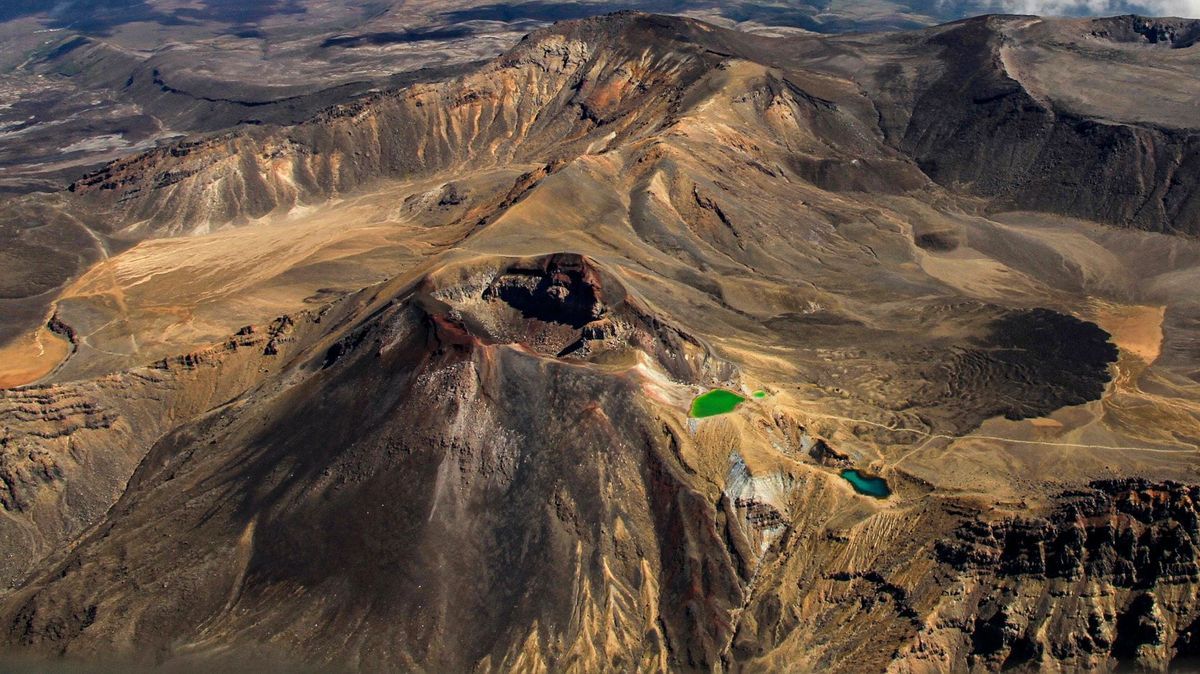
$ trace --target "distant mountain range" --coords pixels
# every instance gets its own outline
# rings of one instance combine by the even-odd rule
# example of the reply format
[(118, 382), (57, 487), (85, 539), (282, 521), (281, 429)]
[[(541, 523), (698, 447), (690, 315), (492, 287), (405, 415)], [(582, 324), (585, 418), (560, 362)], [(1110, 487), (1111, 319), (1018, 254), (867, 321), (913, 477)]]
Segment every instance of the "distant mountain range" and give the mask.
[[(1200, 661), (1200, 297), (1200, 21), (1134, 16), (1071, 19), (991, 14), (913, 30), (839, 34), (736, 31), (694, 18), (627, 12), (542, 26), (491, 58), (456, 50), (457, 31), (423, 34), (377, 5), (369, 29), (306, 32), (277, 16), (255, 30), (294, 30), (290, 39), (225, 36), (143, 51), (128, 41), (154, 39), (125, 26), (104, 37), (63, 33), (25, 53), (10, 86), (65, 87), (8, 129), (13, 143), (43, 126), (42, 152), (98, 137), (76, 110), (106, 90), (113, 119), (146, 118), (146, 131), (96, 170), (0, 201), (0, 423), (0, 655), (28, 661), (244, 671), (271, 668), (379, 672), (928, 672), (1181, 670)], [(531, 7), (461, 6), (451, 27), (523, 21)], [(394, 60), (441, 50), (439, 65), (395, 78)], [(716, 391), (723, 405), (698, 415), (694, 401)]]

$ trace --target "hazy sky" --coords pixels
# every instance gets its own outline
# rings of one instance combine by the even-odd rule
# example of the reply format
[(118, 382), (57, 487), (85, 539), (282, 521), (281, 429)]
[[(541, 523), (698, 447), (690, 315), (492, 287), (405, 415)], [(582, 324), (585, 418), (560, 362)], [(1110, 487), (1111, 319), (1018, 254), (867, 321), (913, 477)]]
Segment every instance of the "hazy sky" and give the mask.
[[(508, 22), (504, 15), (548, 21), (627, 8), (670, 13), (702, 7), (719, 8), (722, 15), (735, 20), (753, 19), (769, 25), (791, 25), (824, 32), (914, 26), (858, 24), (853, 20), (835, 21), (831, 15), (843, 13), (852, 18), (857, 12), (837, 12), (859, 5), (881, 5), (880, 0), (843, 0), (833, 3), (833, 13), (817, 11), (831, 4), (826, 0), (777, 0), (766, 2), (741, 0), (593, 0), (584, 4), (573, 0), (478, 0), (454, 5), (443, 17), (452, 22), (459, 13), (466, 18), (490, 18)], [(164, 23), (204, 21), (251, 25), (277, 12), (300, 12), (318, 0), (196, 0), (190, 3), (174, 3), (161, 0), (0, 0), (0, 21), (49, 11), (54, 26), (102, 34), (111, 27), (133, 21)], [(944, 21), (971, 15), (996, 12), (1049, 15), (1110, 15), (1134, 13), (1153, 16), (1176, 16), (1200, 18), (1200, 0), (891, 0), (890, 6), (918, 14), (933, 12), (933, 19)], [(363, 3), (340, 0), (349, 8), (360, 14)], [(403, 0), (376, 0), (382, 5)], [(334, 0), (328, 4), (336, 8), (338, 0)], [(820, 13), (821, 19), (811, 19)]]
[(1157, 16), (1176, 16), (1192, 18), (1200, 18), (1200, 0), (1140, 0), (1136, 2), (1129, 2), (1122, 0), (996, 0), (996, 7), (1002, 11), (1026, 14), (1057, 15), (1108, 15), (1128, 13), (1136, 13)]

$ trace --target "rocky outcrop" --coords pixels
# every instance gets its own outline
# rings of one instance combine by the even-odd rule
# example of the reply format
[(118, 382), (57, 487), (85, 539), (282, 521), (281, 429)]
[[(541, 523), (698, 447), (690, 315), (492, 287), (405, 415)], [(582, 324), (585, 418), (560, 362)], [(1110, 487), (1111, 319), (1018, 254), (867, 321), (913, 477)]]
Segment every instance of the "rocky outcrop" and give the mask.
[(1136, 478), (1093, 482), (1090, 489), (1062, 495), (1053, 511), (1043, 517), (969, 521), (936, 546), (937, 558), (963, 576), (966, 585), (976, 587), (965, 614), (975, 616), (970, 624), (961, 626), (971, 636), (965, 662), (988, 667), (1043, 666), (1053, 662), (1070, 667), (1142, 666), (1160, 670), (1174, 659), (1194, 663), (1192, 626), (1200, 610), (1193, 589), (1200, 578), (1200, 529), (1198, 525), (1200, 487), (1170, 482), (1154, 483)]
[(833, 449), (824, 439), (818, 438), (810, 442), (811, 446), (809, 450), (809, 456), (820, 464), (828, 467), (848, 469), (853, 467), (853, 463), (850, 457), (846, 454)]
[(1091, 32), (1092, 36), (1120, 43), (1145, 44), (1178, 49), (1192, 48), (1200, 37), (1200, 20), (1157, 18), (1128, 15), (1096, 20), (1095, 26)]
[(1091, 491), (1068, 495), (1055, 512), (1045, 519), (1010, 520), (994, 523), (974, 522), (957, 532), (954, 539), (939, 544), (938, 558), (960, 570), (986, 568), (1004, 576), (1030, 575), (1071, 580), (1087, 578), (1126, 588), (1150, 588), (1163, 584), (1191, 584), (1200, 580), (1200, 488), (1174, 483), (1152, 484), (1141, 479), (1095, 482)]

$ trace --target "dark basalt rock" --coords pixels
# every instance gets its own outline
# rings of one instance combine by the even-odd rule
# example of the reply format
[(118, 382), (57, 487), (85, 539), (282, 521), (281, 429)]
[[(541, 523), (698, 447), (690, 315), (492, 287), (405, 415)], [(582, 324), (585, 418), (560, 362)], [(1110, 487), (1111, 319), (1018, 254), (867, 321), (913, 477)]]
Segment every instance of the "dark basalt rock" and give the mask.
[(914, 236), (914, 242), (919, 248), (934, 252), (948, 252), (957, 249), (961, 243), (959, 236), (955, 232), (935, 231), (921, 234)]
[(1008, 312), (991, 323), (987, 334), (970, 345), (945, 352), (931, 353), (922, 377), (930, 383), (929, 389), (913, 398), (923, 406), (939, 408), (964, 432), (993, 417), (1002, 416), (1014, 420), (1043, 416), (1060, 408), (1099, 399), (1110, 379), (1109, 364), (1116, 361), (1119, 350), (1108, 341), (1109, 334), (1094, 324), (1046, 308)]
[(62, 468), (51, 453), (35, 447), (9, 447), (7, 439), (0, 439), (0, 510), (11, 512), (24, 512), (34, 507), (41, 486), (62, 480), (64, 474)]
[(601, 299), (601, 283), (597, 275), (576, 257), (568, 256), (547, 257), (544, 269), (517, 269), (496, 279), (484, 292), (484, 299), (499, 298), (522, 313), (524, 317), (551, 323), (565, 324), (577, 329), (603, 316), (607, 310)]
[(950, 540), (940, 542), (935, 550), (939, 560), (959, 570), (984, 570), (1000, 576), (1034, 576), (1075, 579), (1085, 576), (1127, 588), (1150, 588), (1163, 583), (1194, 583), (1200, 580), (1200, 528), (1197, 523), (1200, 486), (1170, 482), (1152, 483), (1137, 479), (1094, 481), (1089, 491), (1065, 494), (1059, 508), (1044, 518), (1016, 519), (991, 523), (975, 520), (964, 523)]
[(849, 468), (853, 467), (853, 463), (848, 455), (834, 450), (824, 439), (816, 439), (809, 451), (810, 457), (827, 467), (844, 468)]
[(1008, 670), (1030, 664), (1040, 663), (1044, 652), (1044, 647), (1032, 635), (1025, 633), (1014, 640), (1010, 646), (1008, 655), (1005, 659), (1001, 668), (1003, 670)]
[(438, 203), (438, 207), (447, 207), (460, 205), (466, 201), (468, 196), (462, 187), (455, 183), (451, 182), (443, 186)]
[(74, 346), (77, 342), (77, 335), (75, 329), (61, 319), (56, 311), (51, 317), (47, 323), (47, 328), (52, 332), (61, 336), (69, 341)]
[(740, 497), (734, 500), (734, 505), (745, 512), (746, 518), (753, 527), (760, 530), (777, 528), (786, 526), (787, 522), (782, 514), (773, 506), (758, 499)]
[(1189, 626), (1180, 631), (1174, 644), (1176, 651), (1175, 663), (1188, 665), (1194, 668), (1200, 668), (1200, 617), (1197, 617)]
[(1173, 48), (1186, 48), (1194, 46), (1200, 37), (1200, 20), (1154, 18), (1130, 15), (1097, 20), (1098, 27), (1090, 33), (1094, 36), (1120, 43), (1142, 43)]
[(994, 611), (989, 616), (982, 613), (975, 618), (971, 635), (972, 641), (972, 652), (978, 655), (988, 656), (1002, 651), (1015, 636), (1011, 631), (1008, 615), (1001, 609)]
[(1100, 398), (1109, 379), (1108, 365), (1118, 359), (1118, 349), (1108, 341), (1109, 335), (1094, 324), (1046, 309), (1038, 309), (1013, 313), (993, 322), (991, 336), (981, 345), (998, 368), (1020, 375), (1030, 372), (1031, 380), (1021, 380), (1022, 388), (1037, 390), (1035, 382), (1041, 380), (1049, 384), (1041, 392), (1040, 399), (1014, 401), (1004, 415), (1013, 420), (1041, 415), (1065, 405), (1078, 404)]
[(873, 588), (873, 593), (877, 601), (890, 601), (893, 605), (898, 616), (912, 622), (914, 626), (920, 627), (921, 619), (919, 612), (913, 607), (908, 591), (901, 587), (887, 580), (883, 575), (876, 571), (854, 572), (840, 571), (826, 577), (835, 581), (844, 582), (863, 581)]
[(1164, 629), (1160, 620), (1155, 614), (1155, 599), (1151, 593), (1144, 593), (1137, 596), (1125, 611), (1118, 616), (1116, 623), (1116, 637), (1113, 644), (1112, 655), (1122, 661), (1136, 659), (1140, 648), (1145, 645), (1161, 645)]

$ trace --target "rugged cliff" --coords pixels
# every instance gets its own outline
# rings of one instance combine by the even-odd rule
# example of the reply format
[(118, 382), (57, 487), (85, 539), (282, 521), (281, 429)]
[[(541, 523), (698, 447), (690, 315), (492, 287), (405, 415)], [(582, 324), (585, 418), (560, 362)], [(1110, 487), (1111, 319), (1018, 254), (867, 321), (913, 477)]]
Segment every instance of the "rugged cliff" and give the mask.
[[(211, 666), (214, 656), (379, 671), (975, 671), (1181, 666), (1198, 652), (1195, 373), (1200, 310), (1192, 291), (1200, 254), (1194, 240), (1034, 215), (997, 215), (1013, 205), (1151, 230), (1189, 231), (1195, 154), (1169, 110), (1134, 119), (1110, 102), (1046, 96), (1042, 50), (1085, 39), (1087, 49), (1191, 53), (1183, 24), (1041, 22), (1024, 16), (981, 19), (905, 35), (780, 40), (747, 36), (686, 19), (624, 14), (541, 30), (478, 71), (333, 108), (297, 126), (190, 140), (115, 162), (58, 196), (8, 205), (24, 215), (52, 205), (53, 228), (97, 243), (99, 264), (52, 319), (54, 331), (92, 349), (160, 329), (162, 345), (191, 343), (198, 315), (240, 308), (241, 293), (310, 306), (177, 356), (92, 380), (23, 387), (0, 395), (0, 505), (6, 513), (0, 641), (7, 654)], [(323, 283), (374, 257), (402, 256), (395, 278), (352, 293)], [(719, 387), (738, 405), (711, 419), (689, 414), (695, 396)], [(1169, 179), (1144, 151), (1179, 163)], [(122, 364), (138, 350), (94, 356)]]

